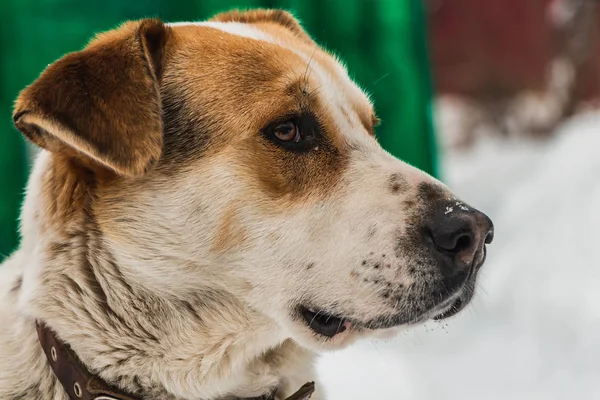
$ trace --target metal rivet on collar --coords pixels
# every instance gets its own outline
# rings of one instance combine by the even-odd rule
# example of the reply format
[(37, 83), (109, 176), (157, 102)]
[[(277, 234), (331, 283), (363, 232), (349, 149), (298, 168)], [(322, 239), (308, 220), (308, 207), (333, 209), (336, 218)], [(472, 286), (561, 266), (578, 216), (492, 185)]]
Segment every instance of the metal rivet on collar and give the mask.
[(57, 352), (55, 347), (53, 345), (50, 350), (51, 357), (52, 361), (56, 362), (57, 360)]
[(73, 387), (74, 393), (78, 398), (81, 398), (82, 396), (82, 390), (78, 382), (75, 382)]

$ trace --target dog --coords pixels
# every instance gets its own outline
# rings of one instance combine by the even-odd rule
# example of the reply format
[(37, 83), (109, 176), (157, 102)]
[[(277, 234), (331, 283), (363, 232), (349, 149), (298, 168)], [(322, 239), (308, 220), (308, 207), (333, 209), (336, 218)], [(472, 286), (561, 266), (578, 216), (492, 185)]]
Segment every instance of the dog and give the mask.
[[(167, 24), (153, 18), (128, 23), (96, 37), (81, 51), (68, 54), (51, 65), (17, 98), (13, 118), (18, 130), (41, 149), (31, 172), (21, 216), (21, 246), (0, 266), (0, 399), (61, 400), (80, 397), (58, 381), (50, 362), (58, 357), (54, 348), (47, 358), (35, 330), (40, 323), (73, 353), (90, 374), (132, 397), (147, 399), (233, 399), (272, 395), (283, 400), (307, 382), (315, 381), (313, 362), (318, 352), (343, 348), (360, 338), (393, 335), (404, 326), (448, 317), (460, 311), (472, 298), (476, 279), (494, 232), (490, 218), (455, 197), (441, 182), (391, 156), (379, 146), (374, 133), (378, 121), (368, 97), (350, 78), (342, 62), (316, 44), (291, 14), (280, 10), (227, 11), (206, 22)], [(318, 382), (312, 399), (324, 398)]]

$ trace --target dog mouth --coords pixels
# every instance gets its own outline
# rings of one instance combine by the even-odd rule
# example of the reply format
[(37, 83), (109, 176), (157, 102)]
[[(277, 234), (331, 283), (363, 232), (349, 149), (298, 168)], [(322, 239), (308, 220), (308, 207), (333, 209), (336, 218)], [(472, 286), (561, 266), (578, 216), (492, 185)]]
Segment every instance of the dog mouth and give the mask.
[(462, 311), (469, 302), (472, 293), (464, 292), (458, 297), (454, 296), (443, 303), (436, 306), (437, 311), (431, 310), (422, 314), (417, 317), (409, 318), (404, 315), (381, 317), (366, 323), (362, 323), (316, 308), (305, 306), (298, 307), (298, 312), (299, 318), (314, 334), (328, 339), (332, 339), (350, 329), (357, 330), (365, 329), (375, 331), (373, 330), (387, 329), (402, 325), (411, 325), (425, 322), (432, 319), (436, 321), (440, 321), (454, 316)]
[(436, 321), (440, 321), (454, 316), (461, 312), (470, 302), (474, 293), (474, 285), (477, 273), (485, 261), (486, 253), (484, 248), (481, 254), (476, 256), (477, 262), (472, 265), (465, 277), (461, 278), (459, 284), (434, 306), (416, 316), (405, 313), (389, 316), (381, 316), (366, 322), (342, 316), (332, 311), (305, 305), (297, 307), (296, 315), (314, 334), (331, 339), (350, 329), (359, 331), (363, 329), (372, 330), (386, 329), (402, 325), (411, 325), (425, 322), (432, 319)]
[(299, 313), (304, 323), (308, 326), (310, 330), (317, 334), (328, 338), (332, 338), (337, 335), (342, 333), (352, 326), (352, 324), (348, 319), (331, 314), (323, 310), (305, 306), (299, 306)]
[(422, 313), (417, 316), (410, 317), (404, 313), (392, 316), (382, 316), (368, 322), (363, 323), (321, 309), (305, 306), (298, 307), (297, 315), (302, 322), (316, 335), (331, 339), (341, 334), (349, 329), (358, 330), (364, 329), (373, 330), (386, 329), (402, 325), (412, 325), (425, 322), (432, 319), (436, 321), (440, 321), (454, 316), (462, 311), (468, 304), (473, 295), (473, 291), (469, 289), (469, 285), (464, 285), (459, 291), (443, 302), (438, 304), (428, 311)]

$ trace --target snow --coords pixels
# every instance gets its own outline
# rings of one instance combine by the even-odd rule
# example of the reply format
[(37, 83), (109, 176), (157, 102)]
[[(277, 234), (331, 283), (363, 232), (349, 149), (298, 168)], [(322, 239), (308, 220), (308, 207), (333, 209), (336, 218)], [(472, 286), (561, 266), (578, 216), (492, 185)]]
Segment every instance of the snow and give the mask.
[(429, 322), (388, 341), (363, 341), (345, 350), (323, 356), (317, 366), (328, 400), (369, 399), (437, 400), (554, 399), (600, 399), (600, 253), (597, 246), (600, 242), (600, 114), (586, 114), (565, 123), (550, 142), (538, 143), (514, 140), (501, 142), (488, 139), (466, 154), (448, 154), (444, 161), (445, 180), (460, 198), (488, 214), (496, 224), (495, 240), (488, 250), (488, 260), (482, 271), (478, 293), (469, 307), (456, 317), (442, 322)]

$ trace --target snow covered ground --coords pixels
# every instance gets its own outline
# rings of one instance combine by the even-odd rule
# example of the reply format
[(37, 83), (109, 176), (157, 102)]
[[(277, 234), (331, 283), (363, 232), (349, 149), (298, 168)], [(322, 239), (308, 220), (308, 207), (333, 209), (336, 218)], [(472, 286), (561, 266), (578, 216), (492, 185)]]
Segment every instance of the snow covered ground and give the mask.
[(481, 275), (479, 292), (467, 310), (444, 323), (431, 322), (411, 330), (391, 341), (364, 341), (346, 350), (324, 356), (320, 361), (319, 370), (329, 400), (368, 399), (420, 400), (573, 399), (600, 399), (600, 114), (589, 114), (572, 120), (561, 127), (556, 138), (544, 144), (519, 142), (501, 143), (488, 140), (467, 154), (447, 156), (444, 161), (445, 181), (463, 199), (485, 212), (493, 219), (496, 229), (495, 242), (489, 247), (488, 260)]

